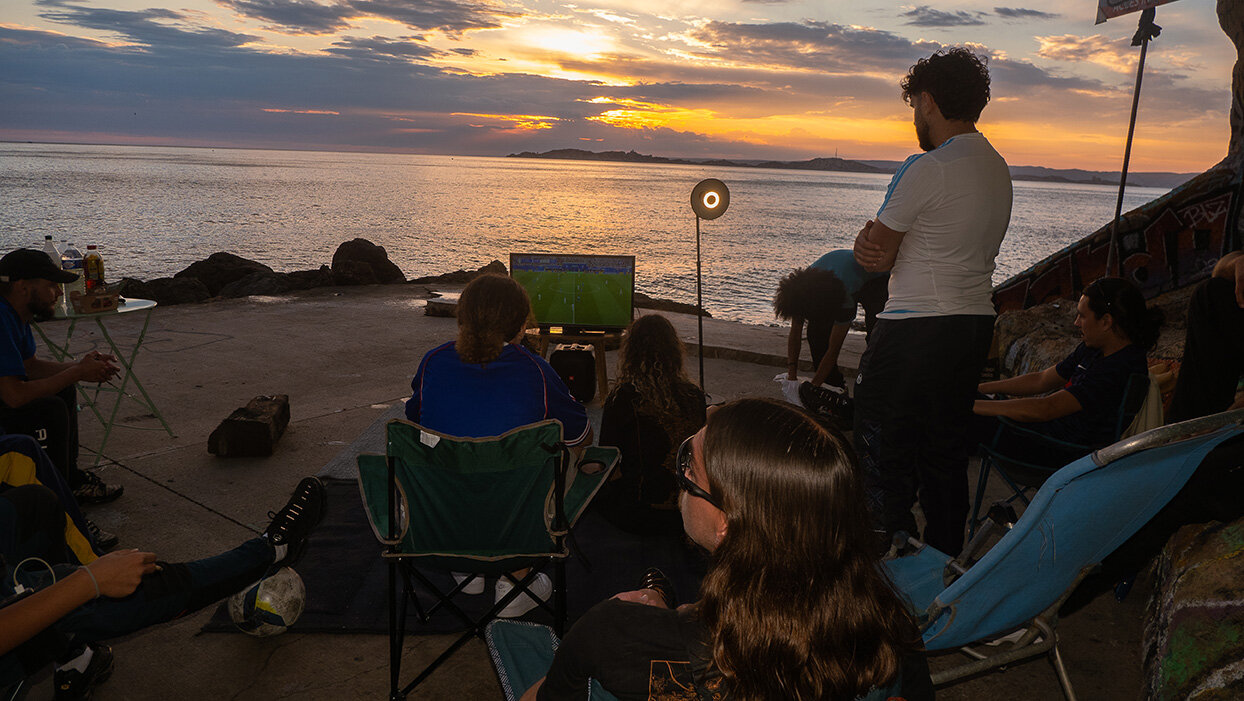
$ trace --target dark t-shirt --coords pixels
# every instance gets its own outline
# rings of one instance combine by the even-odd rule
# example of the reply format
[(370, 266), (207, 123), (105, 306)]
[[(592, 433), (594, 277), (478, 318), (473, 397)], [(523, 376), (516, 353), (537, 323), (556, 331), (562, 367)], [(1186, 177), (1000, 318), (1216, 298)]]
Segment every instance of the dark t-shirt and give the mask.
[(1103, 356), (1099, 349), (1089, 348), (1082, 343), (1055, 368), (1059, 376), (1067, 380), (1064, 389), (1076, 397), (1081, 406), (1081, 411), (1056, 419), (1028, 427), (1060, 440), (1092, 446), (1106, 445), (1115, 441), (1118, 414), (1130, 376), (1147, 373), (1146, 353), (1133, 343), (1108, 356)]
[[(673, 610), (611, 599), (596, 605), (577, 621), (560, 645), (537, 698), (543, 701), (587, 698), (588, 679), (595, 679), (608, 691), (622, 700), (671, 701), (696, 701), (700, 699), (693, 681), (691, 650), (707, 655), (701, 628), (690, 619)], [(912, 701), (932, 700), (934, 696), (925, 655), (921, 652), (908, 655), (903, 664), (901, 690), (884, 698)], [(710, 699), (726, 699), (719, 676), (709, 673), (701, 682)]]
[(24, 380), (26, 379), (25, 361), (36, 354), (36, 346), (30, 324), (24, 322), (7, 299), (0, 297), (0, 377), (16, 376)]

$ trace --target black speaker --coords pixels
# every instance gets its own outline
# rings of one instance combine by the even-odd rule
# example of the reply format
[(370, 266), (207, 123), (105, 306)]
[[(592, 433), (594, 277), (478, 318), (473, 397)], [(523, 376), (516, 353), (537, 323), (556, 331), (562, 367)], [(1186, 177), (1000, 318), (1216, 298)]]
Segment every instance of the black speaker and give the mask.
[(549, 356), (549, 363), (566, 384), (571, 394), (582, 403), (587, 403), (594, 398), (596, 391), (596, 378), (594, 354), (591, 346), (576, 344), (558, 344)]

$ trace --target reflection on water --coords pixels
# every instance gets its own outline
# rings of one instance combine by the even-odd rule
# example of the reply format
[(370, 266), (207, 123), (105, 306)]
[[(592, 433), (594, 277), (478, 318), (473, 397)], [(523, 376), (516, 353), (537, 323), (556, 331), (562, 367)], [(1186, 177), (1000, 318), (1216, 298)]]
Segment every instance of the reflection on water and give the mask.
[[(635, 164), (493, 158), (212, 149), (0, 144), (0, 247), (40, 246), (45, 233), (80, 244), (99, 243), (112, 278), (126, 275), (145, 279), (167, 276), (216, 251), (228, 251), (286, 272), (328, 265), (339, 242), (360, 236), (384, 247), (408, 278), (477, 267), (516, 251), (637, 255), (637, 289), (650, 295), (695, 302), (695, 221), (688, 202), (692, 186), (705, 177), (721, 178), (731, 189), (731, 204), (726, 216), (702, 224), (705, 305), (716, 317), (771, 323), (771, 298), (776, 281), (791, 268), (805, 266), (826, 251), (849, 246), (858, 230), (880, 205), (890, 176), (677, 165)], [(1016, 182), (1013, 220), (998, 260), (997, 282), (1099, 227), (1113, 215), (1115, 191), (1105, 186)], [(1130, 189), (1125, 210), (1163, 194), (1157, 189)]]

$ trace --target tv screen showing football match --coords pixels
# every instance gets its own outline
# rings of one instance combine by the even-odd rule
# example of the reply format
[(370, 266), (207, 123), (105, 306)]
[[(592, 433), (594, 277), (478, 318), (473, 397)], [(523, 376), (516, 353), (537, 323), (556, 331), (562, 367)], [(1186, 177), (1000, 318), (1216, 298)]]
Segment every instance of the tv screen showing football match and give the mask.
[(528, 292), (537, 322), (543, 328), (557, 326), (577, 331), (624, 329), (632, 320), (635, 260), (634, 256), (533, 254), (511, 253), (510, 258), (510, 273)]

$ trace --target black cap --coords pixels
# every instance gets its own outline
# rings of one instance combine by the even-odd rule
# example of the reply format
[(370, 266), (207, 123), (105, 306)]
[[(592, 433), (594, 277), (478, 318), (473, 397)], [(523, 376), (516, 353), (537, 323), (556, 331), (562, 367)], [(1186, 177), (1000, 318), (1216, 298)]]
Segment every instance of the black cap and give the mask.
[(66, 271), (55, 265), (46, 253), (37, 250), (22, 248), (11, 251), (0, 259), (0, 282), (15, 282), (20, 280), (41, 279), (59, 283), (67, 283), (76, 281), (79, 276), (74, 273)]

